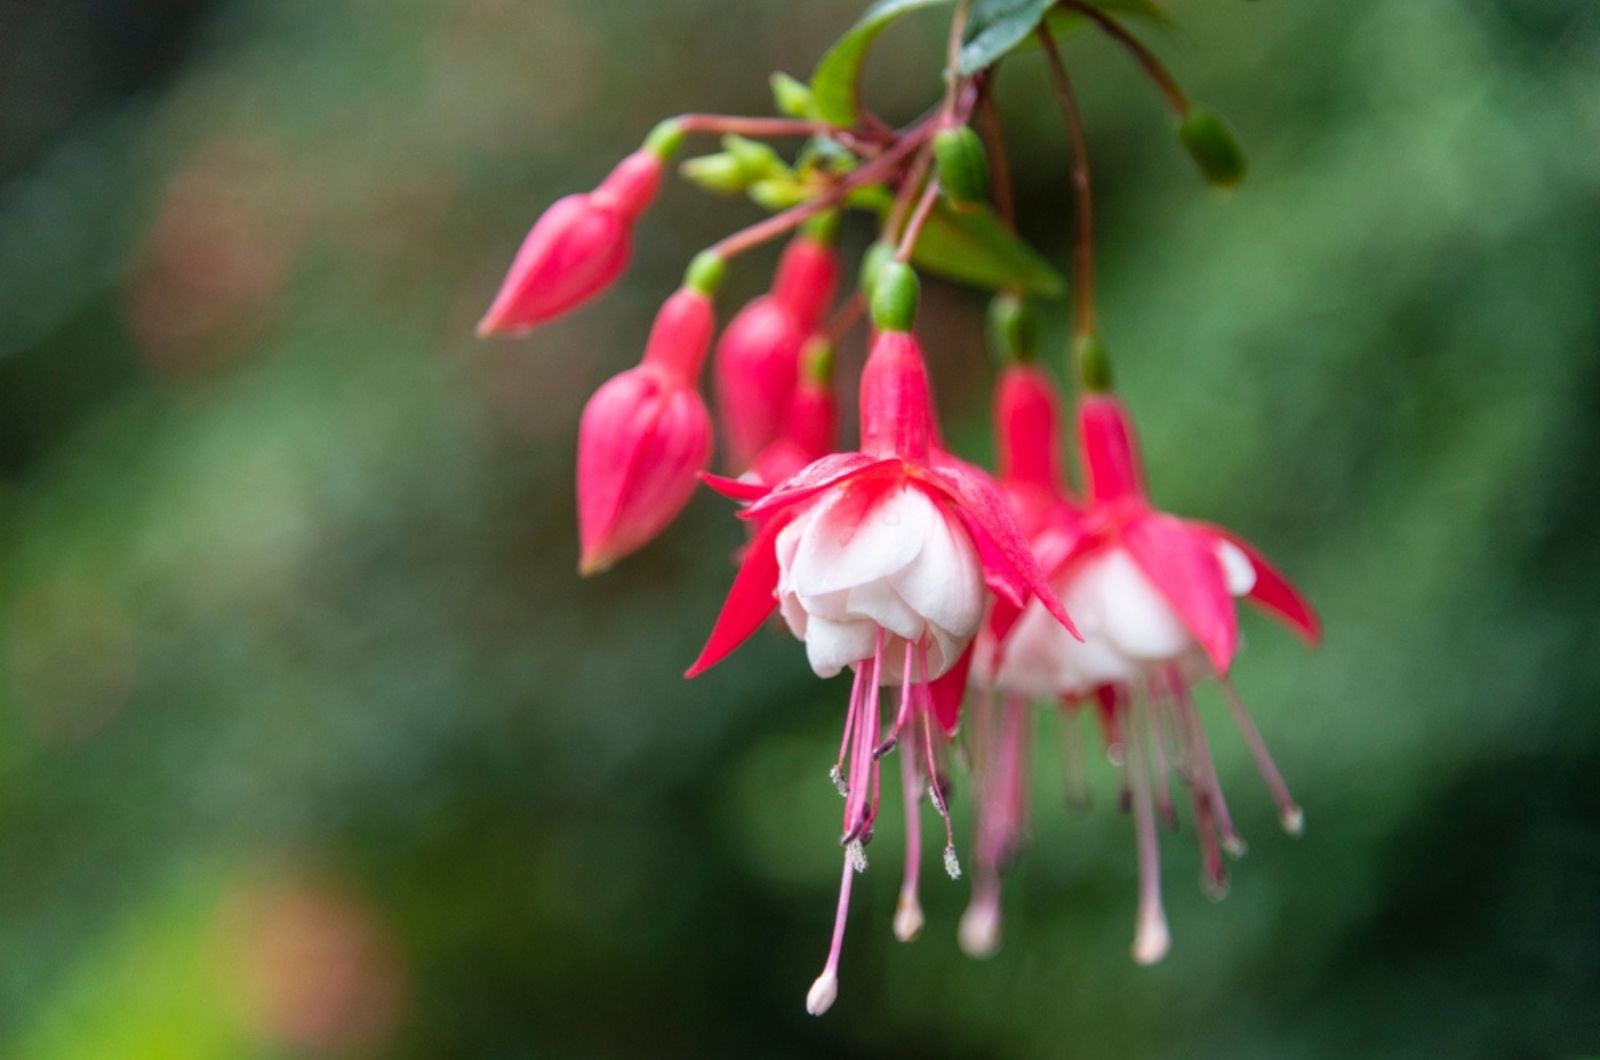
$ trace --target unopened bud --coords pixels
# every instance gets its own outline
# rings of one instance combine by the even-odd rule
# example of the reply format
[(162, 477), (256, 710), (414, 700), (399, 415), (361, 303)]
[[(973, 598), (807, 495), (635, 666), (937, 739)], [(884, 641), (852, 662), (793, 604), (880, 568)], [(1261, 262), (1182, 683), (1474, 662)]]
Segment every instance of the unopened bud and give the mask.
[(1209, 183), (1219, 188), (1234, 188), (1243, 181), (1247, 168), (1247, 162), (1240, 144), (1232, 131), (1218, 114), (1203, 105), (1191, 104), (1190, 109), (1179, 124), (1177, 132), (1184, 147)]
[(871, 299), (878, 277), (884, 266), (893, 259), (895, 248), (891, 243), (880, 241), (872, 243), (863, 257), (859, 272), (859, 288), (862, 294)]
[(731, 134), (723, 137), (722, 142), (723, 149), (743, 166), (750, 179), (755, 180), (789, 175), (789, 168), (777, 151), (766, 143)]
[(1104, 393), (1112, 390), (1112, 376), (1108, 350), (1098, 334), (1079, 335), (1073, 342), (1073, 358), (1076, 365), (1080, 384), (1085, 391), (1093, 393)]
[(807, 118), (812, 115), (814, 104), (813, 94), (807, 85), (786, 73), (776, 72), (771, 77), (769, 81), (776, 109), (779, 113), (792, 118)]
[(939, 182), (952, 205), (963, 211), (973, 209), (987, 199), (989, 175), (987, 159), (983, 145), (977, 133), (968, 126), (942, 129), (934, 138), (934, 151)]
[(719, 194), (740, 194), (748, 189), (750, 181), (743, 165), (727, 151), (685, 160), (679, 167), (680, 175), (703, 189)]
[(789, 176), (754, 181), (749, 188), (750, 198), (760, 206), (770, 211), (779, 211), (788, 209), (808, 200), (811, 196), (809, 190), (803, 185)]
[(880, 332), (909, 332), (914, 322), (919, 301), (919, 282), (915, 271), (904, 262), (890, 261), (881, 267), (870, 294), (872, 316), (874, 325)]
[(987, 316), (988, 334), (991, 346), (1001, 363), (1025, 363), (1033, 361), (1037, 355), (1037, 316), (1026, 299), (1015, 292), (1001, 292), (991, 300)]

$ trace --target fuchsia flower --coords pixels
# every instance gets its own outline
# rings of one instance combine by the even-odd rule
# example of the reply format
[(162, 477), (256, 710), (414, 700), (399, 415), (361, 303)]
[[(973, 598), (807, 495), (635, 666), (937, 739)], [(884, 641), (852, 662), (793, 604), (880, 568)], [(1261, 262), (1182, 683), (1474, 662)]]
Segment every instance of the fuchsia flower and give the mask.
[(715, 395), (730, 465), (739, 473), (752, 467), (763, 450), (780, 438), (796, 391), (802, 347), (815, 329), (836, 285), (839, 265), (832, 247), (816, 236), (801, 234), (786, 247), (770, 292), (748, 303), (733, 319), (718, 342), (714, 359)]
[(722, 262), (704, 255), (692, 265), (685, 285), (666, 301), (656, 317), (641, 364), (609, 380), (591, 398), (580, 421), (577, 468), (577, 500), (581, 551), (580, 571), (587, 575), (605, 569), (657, 536), (684, 508), (709, 460), (713, 441), (710, 417), (696, 384), (715, 324), (710, 294), (721, 277)]
[(675, 149), (681, 136), (673, 123), (665, 123), (654, 132), (645, 146), (624, 159), (593, 192), (566, 196), (549, 207), (528, 233), (501, 287), (477, 329), (479, 336), (519, 335), (582, 304), (604, 292), (621, 274), (630, 258), (633, 225), (652, 202), (660, 186), (665, 160)]
[[(892, 265), (878, 281), (874, 310), (879, 332), (860, 381), (862, 448), (821, 458), (771, 490), (714, 479), (708, 481), (750, 504), (741, 514), (759, 527), (705, 648), (688, 673), (691, 677), (716, 664), (779, 608), (792, 634), (804, 641), (812, 668), (824, 678), (853, 667), (855, 676), (840, 754), (833, 775), (845, 798), (842, 841), (846, 850), (835, 929), (826, 967), (807, 995), (807, 1009), (818, 1016), (832, 1004), (853, 876), (866, 867), (865, 849), (877, 820), (881, 760), (905, 733), (921, 745), (919, 754), (901, 754), (902, 782), (906, 797), (907, 861), (895, 931), (904, 941), (916, 937), (923, 920), (916, 892), (921, 840), (916, 797), (925, 783), (946, 824), (946, 869), (958, 876), (936, 751), (954, 727), (970, 646), (982, 620), (987, 586), (1019, 607), (1032, 598), (1069, 631), (1070, 621), (1046, 582), (995, 485), (980, 471), (936, 454), (934, 414), (921, 348), (908, 329), (915, 309), (915, 278), (906, 266)], [(879, 688), (901, 689), (886, 733)]]
[[(1313, 643), (1320, 637), (1317, 617), (1296, 589), (1249, 545), (1224, 530), (1160, 513), (1148, 502), (1132, 424), (1121, 402), (1108, 394), (1088, 394), (1079, 404), (1079, 439), (1087, 482), (1087, 507), (1081, 514), (1061, 506), (1035, 540), (1036, 552), (1056, 591), (1080, 624), (1082, 640), (1059, 636), (1043, 613), (1030, 605), (1001, 643), (993, 682), (1014, 700), (1045, 696), (1072, 704), (1092, 696), (1102, 705), (1108, 742), (1123, 761), (1136, 824), (1140, 870), (1140, 899), (1133, 955), (1142, 964), (1163, 958), (1170, 940), (1160, 897), (1154, 809), (1176, 823), (1169, 786), (1169, 768), (1189, 787), (1210, 893), (1220, 896), (1227, 886), (1222, 851), (1238, 855), (1244, 848), (1233, 827), (1190, 690), (1192, 683), (1214, 676), (1278, 804), (1284, 829), (1297, 835), (1304, 821), (1249, 715), (1226, 679), (1239, 641), (1235, 597), (1246, 596)], [(976, 924), (998, 923), (998, 890), (976, 897), (968, 914)], [(982, 809), (1004, 823), (1016, 814), (1005, 797)], [(1001, 759), (998, 772), (1012, 768)]]

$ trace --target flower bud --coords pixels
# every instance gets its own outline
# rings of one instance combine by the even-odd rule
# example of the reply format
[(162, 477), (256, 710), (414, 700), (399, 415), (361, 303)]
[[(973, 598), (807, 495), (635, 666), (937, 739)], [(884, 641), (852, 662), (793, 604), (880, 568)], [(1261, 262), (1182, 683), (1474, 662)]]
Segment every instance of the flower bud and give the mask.
[(838, 411), (832, 376), (833, 348), (823, 336), (817, 335), (807, 341), (801, 355), (800, 375), (778, 438), (764, 449), (753, 464), (756, 478), (769, 485), (777, 485), (818, 459), (834, 451), (838, 429)]
[(771, 75), (770, 84), (776, 110), (787, 117), (804, 119), (811, 116), (814, 108), (814, 97), (809, 87), (797, 79), (785, 73), (777, 72)]
[(580, 423), (577, 468), (577, 500), (581, 551), (580, 571), (586, 575), (602, 571), (652, 540), (680, 513), (696, 487), (699, 474), (708, 464), (712, 443), (711, 420), (695, 384), (715, 325), (710, 299), (700, 285), (690, 284), (679, 290), (662, 307), (653, 326), (642, 363), (608, 381), (589, 400)]
[(919, 300), (919, 282), (914, 269), (902, 262), (891, 261), (881, 267), (870, 294), (871, 311), (874, 327), (881, 332), (904, 332), (910, 330), (914, 322)]
[(890, 242), (878, 241), (871, 244), (864, 255), (859, 269), (858, 282), (860, 292), (870, 300), (878, 277), (884, 266), (894, 258), (895, 248)]
[(722, 144), (724, 151), (739, 163), (750, 181), (766, 179), (788, 178), (791, 170), (774, 148), (764, 142), (730, 134), (723, 137)]
[(778, 438), (796, 388), (801, 348), (831, 297), (839, 266), (832, 250), (806, 234), (792, 240), (784, 252), (771, 291), (746, 305), (730, 323), (717, 344), (714, 364), (717, 406), (730, 465), (740, 471), (751, 467), (758, 455)]
[(713, 154), (687, 159), (679, 165), (679, 172), (685, 179), (707, 191), (727, 195), (743, 193), (748, 188), (750, 181), (743, 165), (732, 155), (725, 151)]
[(663, 159), (656, 151), (645, 147), (624, 159), (597, 189), (590, 193), (567, 196), (553, 204), (534, 225), (518, 252), (504, 282), (477, 329), (479, 336), (519, 335), (586, 302), (603, 292), (620, 276), (630, 256), (633, 224), (654, 198), (661, 181)]
[(812, 197), (812, 192), (804, 184), (790, 176), (785, 175), (755, 181), (750, 185), (748, 192), (751, 200), (764, 209), (775, 212), (789, 209), (806, 201)]
[(1026, 299), (1015, 292), (1006, 291), (997, 295), (991, 300), (987, 316), (988, 336), (991, 347), (1002, 364), (1031, 362), (1037, 358), (1037, 316)]
[(987, 157), (982, 143), (976, 132), (968, 126), (941, 129), (935, 136), (933, 143), (937, 174), (940, 184), (951, 204), (958, 210), (964, 211), (973, 209), (987, 199), (989, 176)]
[(1220, 188), (1233, 188), (1243, 181), (1247, 168), (1247, 162), (1242, 149), (1232, 131), (1218, 114), (1203, 105), (1193, 103), (1177, 128), (1178, 135), (1184, 147), (1209, 183)]

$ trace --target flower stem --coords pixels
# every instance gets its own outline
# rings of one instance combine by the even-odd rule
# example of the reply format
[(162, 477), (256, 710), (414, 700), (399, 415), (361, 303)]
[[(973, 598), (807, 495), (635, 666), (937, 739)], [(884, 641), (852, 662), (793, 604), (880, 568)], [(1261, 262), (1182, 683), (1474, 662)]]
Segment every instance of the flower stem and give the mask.
[(1015, 203), (1012, 177), (1002, 129), (993, 97), (993, 74), (979, 97), (978, 116), (990, 167), (990, 180), (997, 213), (1008, 228), (1015, 228)]
[(913, 254), (916, 244), (936, 202), (940, 192), (940, 185), (937, 179), (930, 179), (922, 193), (921, 197), (905, 228), (896, 251), (895, 260), (901, 262), (908, 262)]
[(1081, 340), (1097, 333), (1094, 280), (1092, 177), (1082, 117), (1072, 85), (1056, 44), (1046, 28), (1040, 27), (1039, 36), (1049, 64), (1056, 97), (1064, 118), (1072, 150), (1072, 175), (1077, 211), (1077, 229), (1075, 243), (1076, 296), (1075, 336)]
[(934, 129), (933, 119), (927, 119), (902, 135), (894, 145), (844, 178), (828, 193), (733, 233), (713, 245), (710, 249), (725, 259), (729, 259), (784, 234), (819, 213), (839, 206), (852, 191), (885, 179), (904, 163), (905, 159), (924, 144)]
[(1080, 0), (1066, 0), (1066, 5), (1091, 20), (1107, 35), (1125, 47), (1140, 65), (1162, 94), (1171, 110), (1180, 118), (1186, 115), (1190, 106), (1188, 98), (1178, 81), (1152, 51), (1112, 16), (1097, 8)]

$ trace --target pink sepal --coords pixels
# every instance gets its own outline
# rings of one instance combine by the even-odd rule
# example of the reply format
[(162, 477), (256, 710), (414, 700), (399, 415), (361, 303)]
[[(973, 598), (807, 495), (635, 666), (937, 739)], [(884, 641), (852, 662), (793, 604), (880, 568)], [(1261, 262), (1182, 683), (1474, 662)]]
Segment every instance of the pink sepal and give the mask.
[(1219, 675), (1227, 675), (1238, 641), (1237, 614), (1210, 534), (1169, 515), (1150, 514), (1131, 520), (1121, 532), (1122, 543), (1203, 648)]
[(772, 519), (763, 524), (743, 556), (741, 565), (707, 642), (695, 663), (686, 671), (685, 678), (693, 678), (723, 659), (747, 639), (777, 608), (776, 588), (780, 577), (776, 552), (777, 536), (789, 520), (785, 516)]
[(1191, 524), (1240, 549), (1254, 568), (1255, 580), (1248, 597), (1264, 610), (1278, 618), (1310, 644), (1317, 645), (1321, 638), (1321, 623), (1316, 611), (1296, 586), (1247, 541), (1223, 528), (1203, 523)]
[(1102, 504), (1145, 499), (1145, 487), (1135, 431), (1126, 409), (1118, 399), (1109, 395), (1088, 395), (1079, 400), (1079, 439), (1086, 481), (1085, 494), (1090, 503)]
[(929, 684), (929, 694), (934, 718), (947, 735), (953, 736), (958, 726), (976, 645), (974, 639), (951, 668)]
[(741, 504), (747, 504), (765, 497), (770, 491), (770, 487), (760, 482), (749, 481), (722, 476), (708, 471), (702, 471), (698, 477), (708, 487), (722, 496)]
[(766, 496), (740, 512), (741, 518), (760, 519), (779, 509), (798, 503), (850, 477), (884, 469), (903, 466), (901, 461), (894, 459), (876, 459), (859, 452), (830, 454), (812, 463), (791, 478), (781, 483)]

